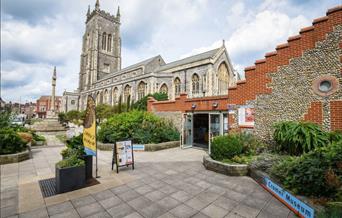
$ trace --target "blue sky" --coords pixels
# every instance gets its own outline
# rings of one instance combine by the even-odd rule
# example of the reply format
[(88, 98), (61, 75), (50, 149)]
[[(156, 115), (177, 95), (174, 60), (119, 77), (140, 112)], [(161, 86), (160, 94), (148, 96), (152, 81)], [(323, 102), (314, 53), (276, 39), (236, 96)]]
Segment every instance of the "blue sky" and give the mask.
[[(220, 46), (223, 38), (236, 71), (243, 72), (243, 68), (253, 64), (256, 59), (263, 58), (266, 52), (273, 51), (276, 45), (285, 42), (289, 36), (298, 34), (300, 28), (311, 25), (312, 19), (324, 16), (327, 9), (341, 4), (341, 0), (327, 0), (323, 1), (307, 0), (259, 0), (132, 0), (100, 0), (100, 7), (114, 15), (119, 4), (121, 9), (122, 58), (124, 67), (145, 59), (159, 54), (168, 62)], [(1, 97), (7, 101), (35, 101), (40, 95), (50, 95), (50, 83), (53, 67), (57, 65), (57, 94), (61, 95), (65, 89), (70, 91), (76, 89), (78, 85), (78, 78), (82, 35), (85, 29), (85, 17), (88, 5), (94, 8), (95, 0), (1, 0)]]

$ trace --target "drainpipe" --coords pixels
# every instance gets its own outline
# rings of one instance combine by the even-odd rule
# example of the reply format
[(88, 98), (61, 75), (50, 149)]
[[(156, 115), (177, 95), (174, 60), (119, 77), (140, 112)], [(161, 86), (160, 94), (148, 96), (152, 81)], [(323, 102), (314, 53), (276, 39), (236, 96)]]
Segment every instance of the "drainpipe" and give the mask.
[(185, 87), (184, 88), (184, 92), (187, 93), (187, 70), (183, 71), (185, 72), (185, 78), (184, 83)]

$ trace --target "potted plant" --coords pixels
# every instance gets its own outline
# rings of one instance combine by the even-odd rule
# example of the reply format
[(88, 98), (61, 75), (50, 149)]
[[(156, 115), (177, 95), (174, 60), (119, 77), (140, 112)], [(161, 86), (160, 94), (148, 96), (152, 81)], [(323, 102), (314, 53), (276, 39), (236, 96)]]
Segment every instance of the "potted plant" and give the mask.
[(86, 182), (85, 165), (85, 161), (80, 158), (77, 154), (72, 154), (72, 155), (60, 161), (56, 164), (56, 192), (58, 193), (62, 193), (71, 191), (84, 187)]
[(86, 180), (91, 179), (92, 177), (92, 173), (93, 159), (91, 155), (87, 155), (84, 151), (83, 140), (83, 135), (81, 134), (78, 136), (76, 136), (68, 140), (67, 141), (67, 148), (62, 151), (61, 154), (63, 158), (64, 159), (65, 159), (69, 156), (74, 155), (72, 154), (79, 155), (77, 156), (85, 161)]

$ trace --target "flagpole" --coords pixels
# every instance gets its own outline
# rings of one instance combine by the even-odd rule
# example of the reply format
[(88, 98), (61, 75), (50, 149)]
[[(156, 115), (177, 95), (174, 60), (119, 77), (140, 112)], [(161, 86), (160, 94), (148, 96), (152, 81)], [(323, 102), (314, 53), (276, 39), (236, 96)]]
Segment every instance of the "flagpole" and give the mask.
[(98, 173), (98, 155), (97, 140), (97, 128), (98, 122), (96, 116), (96, 109), (94, 109), (95, 117), (96, 118), (95, 121), (95, 137), (96, 153), (96, 178), (99, 178)]

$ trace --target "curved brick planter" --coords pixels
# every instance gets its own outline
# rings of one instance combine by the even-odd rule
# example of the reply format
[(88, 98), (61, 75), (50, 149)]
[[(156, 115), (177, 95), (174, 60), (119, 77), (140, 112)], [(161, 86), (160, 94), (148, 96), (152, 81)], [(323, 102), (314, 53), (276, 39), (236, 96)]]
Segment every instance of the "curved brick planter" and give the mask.
[[(155, 151), (172, 148), (181, 146), (179, 141), (172, 141), (170, 142), (166, 142), (155, 144), (145, 144), (145, 150), (143, 151)], [(111, 143), (104, 143), (98, 142), (97, 145), (99, 150), (108, 150), (106, 151), (112, 150), (113, 146), (113, 144)]]
[(207, 170), (209, 170), (217, 172), (225, 175), (232, 176), (246, 176), (248, 173), (248, 165), (244, 164), (229, 164), (220, 162), (212, 159), (210, 156), (206, 155), (203, 158), (203, 164)]
[(30, 154), (28, 150), (26, 150), (26, 151), (14, 154), (2, 155), (0, 155), (0, 165), (5, 164), (21, 162), (21, 161), (28, 160), (30, 158)]

